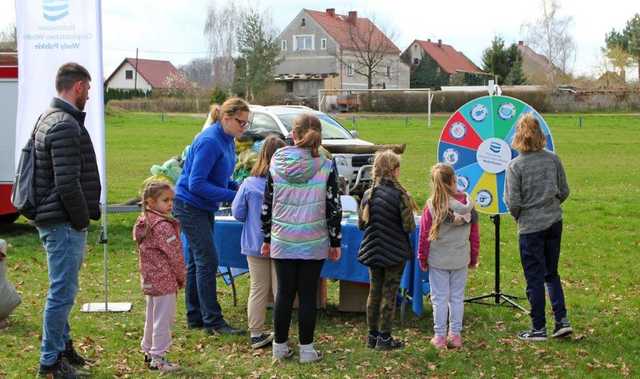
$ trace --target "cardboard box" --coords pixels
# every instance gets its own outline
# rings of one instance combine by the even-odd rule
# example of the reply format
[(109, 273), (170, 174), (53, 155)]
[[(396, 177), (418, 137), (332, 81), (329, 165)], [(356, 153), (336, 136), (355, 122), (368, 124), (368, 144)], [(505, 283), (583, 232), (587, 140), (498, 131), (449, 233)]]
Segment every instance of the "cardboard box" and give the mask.
[(338, 309), (343, 312), (366, 312), (366, 304), (369, 291), (369, 284), (365, 283), (346, 281), (342, 280), (340, 283), (339, 302)]

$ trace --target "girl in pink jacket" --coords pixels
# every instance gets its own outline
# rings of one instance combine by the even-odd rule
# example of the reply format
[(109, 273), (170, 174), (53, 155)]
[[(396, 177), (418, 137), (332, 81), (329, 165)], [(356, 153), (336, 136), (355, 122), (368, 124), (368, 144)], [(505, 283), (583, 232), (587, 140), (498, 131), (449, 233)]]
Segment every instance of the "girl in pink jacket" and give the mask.
[(178, 221), (171, 217), (171, 212), (173, 204), (174, 192), (170, 184), (163, 181), (150, 181), (144, 188), (142, 195), (144, 210), (137, 220), (133, 230), (133, 237), (136, 242), (139, 255), (139, 267), (141, 275), (141, 283), (143, 291), (146, 296), (146, 315), (144, 335), (140, 345), (145, 355), (145, 362), (150, 369), (165, 372), (177, 370), (180, 366), (167, 360), (165, 355), (171, 344), (171, 328), (174, 322), (176, 311), (176, 298), (178, 290), (184, 288), (186, 271), (183, 257), (179, 226)]

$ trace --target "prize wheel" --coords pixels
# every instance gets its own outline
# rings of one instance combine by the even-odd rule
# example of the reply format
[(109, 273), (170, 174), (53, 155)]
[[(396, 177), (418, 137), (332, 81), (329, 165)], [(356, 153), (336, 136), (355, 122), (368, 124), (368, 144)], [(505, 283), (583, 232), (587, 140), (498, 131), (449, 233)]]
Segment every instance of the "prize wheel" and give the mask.
[(468, 193), (476, 203), (476, 211), (488, 214), (500, 214), (507, 213), (508, 209), (503, 199), (506, 170), (508, 163), (519, 154), (512, 146), (517, 121), (524, 113), (532, 113), (538, 120), (546, 139), (546, 149), (554, 151), (553, 139), (547, 124), (538, 112), (526, 103), (514, 98), (503, 96), (485, 96), (473, 100), (460, 107), (447, 121), (440, 136), (438, 147), (438, 161), (452, 165), (456, 173), (458, 190)]

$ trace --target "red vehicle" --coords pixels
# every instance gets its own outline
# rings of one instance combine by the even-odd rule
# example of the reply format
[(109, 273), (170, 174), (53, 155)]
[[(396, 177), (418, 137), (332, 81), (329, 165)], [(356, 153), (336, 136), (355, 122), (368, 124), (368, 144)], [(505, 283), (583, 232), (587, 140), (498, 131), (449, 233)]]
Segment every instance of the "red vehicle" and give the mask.
[(16, 220), (19, 215), (11, 202), (11, 194), (15, 171), (14, 163), (15, 161), (15, 131), (17, 110), (18, 92), (18, 74), (17, 57), (16, 53), (6, 53), (0, 52), (0, 134), (2, 137), (0, 139), (0, 223), (10, 223)]

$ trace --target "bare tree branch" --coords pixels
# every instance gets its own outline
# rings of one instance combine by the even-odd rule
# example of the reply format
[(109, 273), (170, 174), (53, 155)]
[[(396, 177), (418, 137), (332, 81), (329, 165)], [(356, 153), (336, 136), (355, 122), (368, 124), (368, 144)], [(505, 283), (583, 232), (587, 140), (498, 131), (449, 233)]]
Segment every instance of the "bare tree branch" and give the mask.
[(354, 19), (347, 19), (348, 37), (348, 46), (341, 46), (341, 54), (338, 54), (338, 60), (343, 65), (351, 65), (353, 72), (366, 78), (369, 90), (373, 87), (375, 75), (380, 73), (378, 69), (388, 55), (393, 52), (396, 48), (385, 33), (376, 26), (372, 17), (370, 20)]
[(560, 5), (558, 0), (540, 0), (542, 13), (539, 19), (532, 23), (525, 24), (521, 27), (526, 34), (526, 43), (546, 57), (548, 66), (547, 69), (549, 82), (554, 85), (557, 80), (558, 74), (568, 75), (575, 61), (576, 44), (569, 31), (574, 19), (570, 16), (563, 16), (559, 15)]

